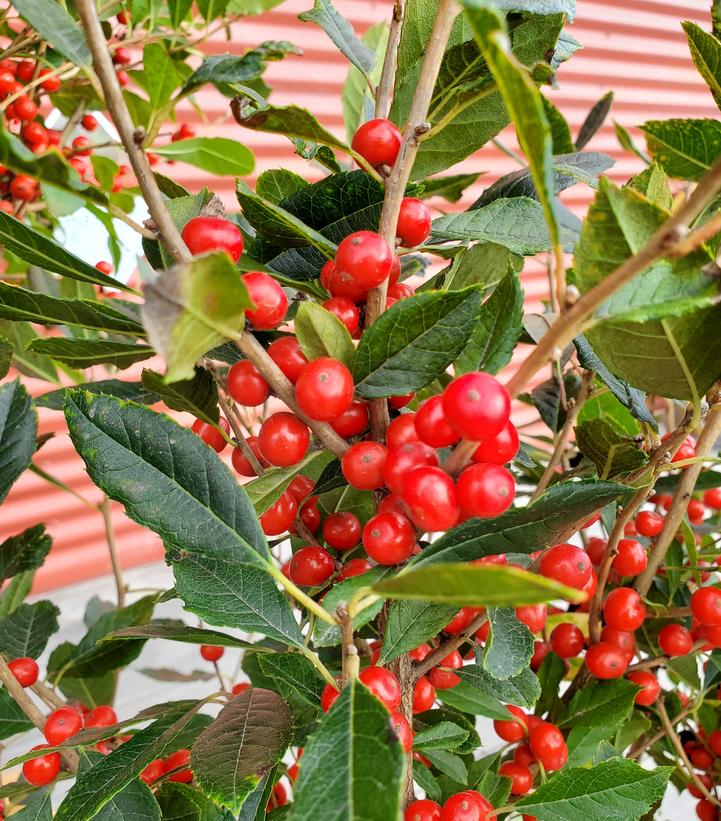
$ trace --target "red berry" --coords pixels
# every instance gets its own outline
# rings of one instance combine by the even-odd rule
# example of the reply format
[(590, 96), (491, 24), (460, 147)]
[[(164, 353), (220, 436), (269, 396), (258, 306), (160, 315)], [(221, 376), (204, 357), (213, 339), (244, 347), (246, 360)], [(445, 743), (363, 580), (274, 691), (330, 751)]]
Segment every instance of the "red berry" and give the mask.
[[(226, 440), (221, 434), (217, 427), (198, 419), (192, 426), (192, 430), (209, 446), (218, 453), (222, 452), (227, 444)], [(228, 434), (230, 430), (229, 424), (225, 418), (220, 417), (219, 422), (219, 426)]]
[(394, 712), (391, 716), (390, 721), (392, 727), (405, 752), (410, 752), (413, 745), (413, 732), (411, 727), (405, 716), (398, 712)]
[(270, 276), (262, 272), (250, 272), (242, 276), (242, 280), (255, 307), (246, 311), (246, 317), (256, 330), (269, 330), (280, 324), (285, 317), (288, 306), (287, 298), (281, 286)]
[(384, 484), (394, 493), (401, 493), (403, 489), (406, 478), (410, 471), (420, 466), (439, 466), (439, 460), (436, 451), (428, 445), (420, 441), (412, 441), (397, 448), (388, 451), (383, 473)]
[(434, 686), (430, 682), (426, 676), (421, 676), (416, 682), (414, 686), (413, 709), (413, 714), (421, 713), (431, 709), (435, 701), (436, 695), (436, 691)]
[(434, 801), (427, 799), (420, 799), (411, 802), (404, 811), (404, 821), (440, 821), (441, 817), (441, 806)]
[(386, 431), (386, 443), (389, 450), (396, 449), (409, 442), (415, 441), (419, 441), (415, 426), (415, 413), (410, 412), (402, 414), (391, 421)]
[(40, 123), (36, 121), (32, 121), (27, 123), (23, 126), (21, 131), (22, 137), (26, 144), (47, 143), (47, 132), (44, 126)]
[(465, 630), (473, 619), (482, 612), (482, 608), (463, 607), (443, 629), (444, 632), (450, 635), (459, 635)]
[(38, 107), (27, 95), (23, 95), (16, 99), (13, 105), (15, 116), (22, 121), (30, 121), (34, 120), (38, 113)]
[(13, 91), (16, 82), (15, 77), (10, 71), (4, 69), (0, 71), (0, 95), (8, 95)]
[(384, 446), (376, 442), (369, 441), (356, 443), (345, 452), (341, 460), (342, 472), (347, 481), (354, 487), (361, 490), (371, 490), (382, 487), (384, 482), (383, 472), (388, 452)]
[(333, 297), (323, 303), (323, 307), (338, 318), (345, 326), (351, 335), (359, 328), (360, 318), (360, 312), (357, 306), (350, 300), (344, 297)]
[(415, 428), (418, 439), (433, 448), (442, 448), (456, 443), (460, 435), (447, 423), (443, 407), (443, 399), (442, 395), (436, 395), (422, 403), (415, 415)]
[(472, 455), (472, 462), (500, 464), (505, 464), (510, 461), (517, 455), (520, 445), (517, 429), (509, 419), (498, 433), (482, 440)]
[(54, 746), (59, 744), (78, 733), (83, 728), (83, 720), (79, 712), (72, 708), (68, 707), (61, 707), (51, 713), (46, 720), (43, 731), (46, 739), (50, 745)]
[(216, 662), (220, 660), (224, 654), (225, 648), (221, 646), (211, 645), (200, 645), (200, 651), (201, 657), (205, 660), (211, 662)]
[(293, 524), (297, 511), (297, 502), (294, 496), (286, 489), (272, 506), (266, 510), (259, 518), (260, 523), (264, 533), (268, 536), (277, 536), (290, 530)]
[(432, 649), (428, 643), (423, 643), (417, 647), (412, 650), (408, 652), (409, 657), (412, 661), (419, 662), (425, 659), (432, 651)]
[(601, 641), (609, 642), (619, 648), (623, 653), (628, 664), (632, 660), (636, 652), (635, 643), (635, 638), (633, 633), (608, 626), (604, 626), (601, 632)]
[(378, 513), (369, 520), (363, 529), (363, 544), (370, 558), (382, 565), (393, 565), (401, 563), (411, 556), (415, 543), (415, 535), (413, 527), (405, 517), (395, 512)]
[(704, 492), (703, 501), (706, 506), (714, 510), (721, 510), (721, 487), (715, 487)]
[(352, 149), (359, 154), (372, 166), (393, 166), (399, 152), (402, 140), (401, 132), (393, 123), (386, 119), (379, 118), (368, 121), (359, 127), (352, 140)]
[(611, 679), (620, 678), (625, 672), (628, 666), (628, 661), (623, 651), (616, 645), (606, 641), (602, 641), (591, 646), (586, 652), (585, 663), (590, 673), (595, 677), (601, 679)]
[(646, 551), (641, 543), (632, 539), (621, 539), (618, 544), (618, 552), (612, 563), (612, 568), (622, 576), (635, 576), (642, 572), (646, 567), (648, 561)]
[(214, 251), (225, 251), (234, 262), (238, 262), (243, 250), (243, 236), (237, 225), (229, 220), (217, 217), (198, 216), (188, 221), (184, 227), (181, 235), (191, 254), (198, 255)]
[(628, 679), (642, 688), (636, 696), (635, 703), (640, 706), (648, 706), (654, 703), (660, 694), (661, 688), (657, 679), (651, 672), (643, 670), (630, 672), (627, 676)]
[(171, 754), (165, 759), (164, 766), (164, 774), (174, 773), (168, 776), (167, 780), (172, 782), (187, 783), (191, 781), (193, 777), (192, 771), (188, 767), (190, 760), (190, 750), (186, 749), (181, 749)]
[(403, 246), (410, 248), (420, 245), (426, 241), (430, 235), (431, 229), (431, 214), (429, 209), (419, 198), (404, 197), (401, 202), (396, 231), (397, 237)]
[(429, 679), (436, 689), (450, 689), (456, 686), (460, 681), (460, 677), (451, 671), (463, 667), (463, 658), (458, 651), (454, 650), (439, 663), (438, 667), (431, 670), (428, 674)]
[(507, 422), (510, 414), (510, 400), (506, 389), (492, 376), (484, 372), (471, 372), (455, 378), (446, 388), (443, 395), (443, 406), (448, 423), (464, 438), (473, 441), (480, 441), (499, 432)]
[(303, 353), (295, 336), (281, 336), (271, 343), (268, 348), (268, 354), (288, 380), (295, 384), (305, 366), (309, 361)]
[(289, 570), (291, 580), (300, 586), (313, 587), (321, 585), (333, 575), (334, 569), (333, 559), (327, 551), (317, 546), (310, 546), (299, 549), (292, 557)]
[[(61, 765), (61, 758), (59, 753), (55, 752), (44, 755), (24, 762), (22, 769), (23, 775), (26, 781), (33, 786), (38, 787), (44, 786), (52, 782), (56, 778), (60, 771)], [(49, 745), (36, 745), (32, 750), (43, 749)]]
[(97, 119), (93, 115), (89, 114), (85, 114), (82, 118), (81, 123), (82, 127), (87, 131), (93, 131), (97, 128), (98, 124)]
[(576, 625), (569, 623), (561, 623), (556, 626), (551, 633), (550, 640), (552, 650), (559, 656), (565, 659), (577, 657), (586, 645), (582, 631)]
[(349, 550), (357, 545), (361, 537), (361, 525), (357, 516), (350, 512), (336, 512), (329, 515), (323, 523), (322, 534), (327, 544), (334, 549), (342, 551)]
[(298, 474), (293, 479), (287, 489), (287, 490), (296, 500), (299, 503), (303, 502), (307, 497), (311, 495), (315, 487), (315, 482), (310, 478), (302, 474)]
[(270, 397), (270, 386), (262, 376), (253, 363), (248, 360), (243, 360), (233, 365), (228, 372), (227, 383), (228, 391), (233, 399), (241, 405), (253, 407), (261, 405)]
[(541, 558), (540, 567), (541, 575), (555, 580), (568, 586), (580, 589), (586, 584), (591, 575), (592, 565), (590, 558), (584, 550), (571, 544), (564, 543), (557, 545), (546, 550)]
[(273, 466), (288, 467), (299, 463), (305, 456), (309, 447), (310, 437), (309, 429), (297, 416), (289, 412), (278, 412), (267, 418), (262, 424), (258, 438), (261, 453)]
[(661, 629), (658, 636), (658, 642), (663, 652), (670, 657), (682, 656), (687, 654), (691, 651), (694, 642), (690, 631), (681, 625), (675, 624), (668, 624)]
[(320, 701), (322, 712), (327, 712), (339, 696), (340, 694), (339, 690), (330, 684), (326, 684), (323, 689), (321, 695), (321, 701)]
[(593, 565), (600, 565), (605, 555), (607, 544), (607, 540), (599, 537), (589, 537), (585, 546), (586, 551), (591, 559)]
[(719, 816), (717, 808), (712, 802), (705, 798), (701, 798), (696, 805), (696, 814), (701, 821), (718, 821)]
[(353, 400), (348, 408), (341, 414), (330, 420), (331, 427), (343, 438), (350, 438), (361, 434), (367, 429), (369, 421), (369, 413), (367, 404), (359, 400)]
[(650, 511), (641, 511), (635, 518), (635, 526), (638, 534), (651, 538), (659, 535), (663, 528), (665, 521), (665, 517), (657, 513)]
[(22, 657), (8, 662), (8, 667), (18, 682), (23, 687), (28, 687), (33, 685), (37, 681), (39, 674), (39, 668), (37, 663), (34, 659), (27, 657)]
[(456, 489), (452, 478), (439, 467), (421, 466), (413, 469), (406, 475), (403, 487), (402, 496), (409, 508), (412, 519), (417, 526), (429, 532), (445, 531), (453, 527), (458, 521), (460, 510)]
[(337, 581), (341, 581), (345, 579), (361, 575), (371, 569), (372, 567), (371, 563), (366, 559), (360, 558), (353, 558), (346, 562), (341, 569), (337, 576)]
[(140, 773), (139, 778), (145, 783), (149, 785), (158, 780), (164, 774), (164, 763), (162, 759), (155, 759)]
[(358, 231), (348, 236), (339, 244), (335, 259), (336, 274), (340, 281), (350, 285), (354, 288), (368, 290), (377, 286), (387, 279), (390, 272), (394, 255), (386, 242), (379, 234), (369, 231)]
[(299, 516), (302, 522), (311, 533), (316, 533), (321, 524), (321, 515), (318, 506), (318, 496), (311, 496), (300, 508)]
[(721, 589), (713, 587), (698, 588), (691, 596), (691, 608), (694, 618), (703, 625), (715, 626), (716, 625), (721, 625)]
[(72, 144), (72, 148), (75, 149), (75, 154), (79, 156), (90, 156), (92, 152), (92, 142), (86, 137), (81, 135), (73, 139)]
[(39, 189), (37, 181), (30, 177), (25, 175), (19, 174), (14, 177), (11, 182), (9, 188), (10, 193), (13, 198), (24, 201), (31, 201), (37, 196)]
[(392, 712), (397, 711), (401, 703), (401, 689), (398, 680), (392, 672), (383, 667), (373, 665), (365, 668), (359, 673), (359, 680)]
[(114, 725), (118, 722), (118, 718), (114, 709), (108, 705), (99, 705), (87, 713), (84, 718), (84, 728), (97, 727), (110, 727)]
[(497, 735), (503, 740), (511, 743), (519, 741), (526, 738), (527, 732), (526, 715), (522, 709), (513, 705), (507, 705), (506, 709), (516, 718), (512, 720), (504, 720), (496, 719), (493, 723), (494, 729)]
[(130, 52), (127, 48), (123, 47), (118, 47), (115, 51), (112, 58), (114, 63), (117, 65), (129, 65), (132, 61), (132, 56)]
[(457, 490), (458, 499), (463, 513), (466, 517), (488, 518), (498, 516), (510, 507), (515, 497), (515, 484), (512, 474), (504, 467), (493, 463), (485, 464), (481, 463), (471, 465), (463, 470), (458, 479)]
[(365, 302), (367, 295), (367, 289), (356, 286), (353, 282), (347, 279), (342, 279), (334, 262), (330, 260), (326, 262), (321, 271), (321, 282), (326, 289), (330, 292), (332, 296), (346, 299), (355, 304), (361, 303)]
[(493, 806), (483, 795), (474, 790), (466, 790), (450, 796), (443, 806), (441, 814), (441, 821), (486, 821), (490, 821), (488, 814), (493, 811)]
[(95, 268), (99, 271), (109, 276), (113, 273), (113, 267), (109, 262), (101, 260), (95, 264)]
[[(239, 446), (233, 449), (231, 460), (233, 467), (239, 474), (249, 477), (253, 477), (257, 475), (255, 470), (252, 466)], [(268, 467), (269, 463), (264, 459), (260, 451), (257, 436), (251, 436), (246, 439), (246, 444), (248, 445), (258, 461), (260, 462), (262, 467)]]
[(415, 397), (415, 393), (412, 392), (407, 394), (392, 396), (388, 398), (388, 404), (391, 409), (398, 410), (408, 405)]
[(544, 628), (547, 616), (547, 608), (545, 604), (532, 605), (522, 606), (515, 608), (515, 613), (518, 620), (525, 624), (534, 635), (538, 633)]
[(339, 416), (349, 408), (353, 398), (354, 385), (350, 371), (343, 363), (330, 357), (321, 357), (309, 362), (302, 371), (296, 384), (295, 397), (299, 407), (309, 418), (319, 421), (328, 421)]
[(510, 778), (512, 782), (511, 791), (511, 795), (523, 795), (529, 792), (533, 784), (533, 775), (529, 769), (515, 762), (507, 761), (502, 764), (499, 769), (499, 775)]
[[(646, 617), (646, 607), (638, 593), (633, 589), (626, 587), (620, 587), (611, 591), (606, 598), (603, 607), (604, 619), (607, 625), (623, 631), (632, 632), (640, 627)], [(721, 590), (718, 594), (721, 598)]]
[(568, 752), (563, 734), (555, 725), (542, 720), (530, 729), (528, 744), (535, 758), (541, 762), (546, 770), (553, 771), (561, 768), (568, 758)]

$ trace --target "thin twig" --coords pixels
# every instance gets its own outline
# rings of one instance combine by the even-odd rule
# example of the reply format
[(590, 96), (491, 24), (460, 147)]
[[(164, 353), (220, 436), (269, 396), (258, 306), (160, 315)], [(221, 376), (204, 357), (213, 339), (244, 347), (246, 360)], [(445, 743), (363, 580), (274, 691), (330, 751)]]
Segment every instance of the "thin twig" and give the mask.
[(105, 497), (99, 506), (100, 511), (103, 517), (105, 533), (116, 588), (117, 602), (118, 609), (124, 607), (125, 603), (126, 588), (119, 559), (117, 546), (112, 519), (111, 503), (109, 498)]
[(53, 689), (49, 687), (42, 681), (38, 680), (32, 687), (33, 691), (50, 707), (57, 709), (61, 707), (66, 706), (66, 702), (57, 695)]
[(228, 399), (224, 387), (216, 377), (216, 381), (218, 384), (218, 402), (233, 431), (238, 446), (258, 477), (265, 474), (264, 468), (247, 442), (236, 410), (233, 403)]
[(157, 234), (141, 225), (134, 220), (120, 208), (111, 203), (108, 206), (108, 210), (111, 216), (123, 222), (144, 238), (151, 240), (157, 240)]
[(484, 612), (476, 616), (462, 633), (451, 637), (441, 644), (430, 653), (421, 661), (414, 665), (413, 676), (415, 682), (427, 672), (437, 665), (448, 655), (458, 648), (465, 642), (472, 640), (474, 635), (487, 620), (487, 614)]
[(395, 0), (393, 10), (388, 39), (380, 81), (376, 93), (375, 118), (387, 118), (390, 111), (397, 67), (398, 49), (401, 37), (405, 8), (405, 0)]

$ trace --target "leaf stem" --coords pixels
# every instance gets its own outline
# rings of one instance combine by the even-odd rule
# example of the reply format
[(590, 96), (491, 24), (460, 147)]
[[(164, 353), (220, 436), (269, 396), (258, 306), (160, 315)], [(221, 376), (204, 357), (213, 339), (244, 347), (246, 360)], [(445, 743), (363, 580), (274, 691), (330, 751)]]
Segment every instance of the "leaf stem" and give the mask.
[(323, 677), (326, 682), (335, 688), (337, 688), (338, 682), (323, 663), (315, 652), (305, 645), (303, 648), (299, 648), (299, 652), (310, 661)]
[(270, 567), (268, 572), (286, 591), (295, 600), (318, 618), (330, 625), (337, 626), (338, 624), (337, 620), (317, 602), (299, 588), (278, 569), (274, 567)]

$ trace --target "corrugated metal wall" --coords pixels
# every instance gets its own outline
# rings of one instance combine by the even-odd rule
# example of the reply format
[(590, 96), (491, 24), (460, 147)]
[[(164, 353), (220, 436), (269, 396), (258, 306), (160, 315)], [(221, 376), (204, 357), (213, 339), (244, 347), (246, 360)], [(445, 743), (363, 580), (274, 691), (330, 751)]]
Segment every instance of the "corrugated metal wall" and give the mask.
[[(585, 47), (559, 70), (560, 88), (550, 95), (577, 131), (591, 105), (610, 88), (616, 91), (611, 117), (630, 129), (649, 118), (718, 116), (718, 111), (691, 63), (678, 21), (689, 18), (708, 26), (708, 0), (686, 0), (681, 4), (660, 0), (579, 0), (577, 18), (570, 30)], [(245, 20), (235, 26), (232, 44), (216, 40), (208, 46), (211, 51), (240, 53), (264, 40), (289, 40), (303, 49), (304, 57), (291, 57), (270, 66), (267, 75), (277, 104), (297, 103), (307, 107), (331, 130), (343, 134), (340, 94), (345, 75), (345, 62), (319, 28), (297, 20), (296, 15), (311, 6), (310, 0), (290, 0), (266, 15)], [(46, 521), (54, 540), (53, 552), (37, 579), (37, 589), (45, 589), (109, 571), (101, 516), (74, 498), (28, 473), (16, 486), (2, 507), (0, 539), (39, 521)], [(238, 129), (228, 118), (225, 98), (211, 92), (202, 93), (200, 103), (208, 122), (202, 123), (190, 109), (186, 118), (206, 133), (235, 137), (246, 143), (257, 156), (256, 175), (265, 169), (283, 166), (312, 177), (315, 172), (293, 153), (287, 140)], [(41, 432), (56, 434), (38, 453), (36, 463), (93, 501), (100, 499), (67, 438), (61, 414), (42, 411)], [(129, 566), (157, 559), (163, 554), (157, 539), (128, 520), (117, 506), (113, 518), (123, 563)], [(485, 186), (513, 168), (512, 160), (490, 145), (457, 167), (459, 171), (487, 171), (481, 182), (468, 192), (463, 202), (471, 202)], [(370, 25), (388, 17), (391, 0), (336, 0), (336, 5), (361, 33)], [(589, 147), (609, 153), (617, 160), (610, 177), (622, 182), (639, 169), (640, 161), (620, 150), (610, 120)], [(523, 273), (529, 311), (538, 308), (546, 292), (545, 272), (538, 263), (529, 260)], [(193, 190), (210, 183), (207, 176), (179, 164), (171, 173)], [(563, 198), (575, 211), (585, 208), (589, 191), (576, 187)], [(232, 181), (211, 179), (210, 184), (229, 204), (232, 199)], [(513, 133), (502, 136), (513, 146)], [(30, 383), (39, 393), (45, 386)]]

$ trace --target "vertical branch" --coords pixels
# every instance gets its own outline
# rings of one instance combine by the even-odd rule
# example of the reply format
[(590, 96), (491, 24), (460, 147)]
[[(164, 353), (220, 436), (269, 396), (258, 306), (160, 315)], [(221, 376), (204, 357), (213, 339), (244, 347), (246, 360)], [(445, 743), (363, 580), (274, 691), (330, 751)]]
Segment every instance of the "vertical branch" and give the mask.
[(399, 47), (405, 10), (405, 0), (395, 0), (392, 17), (389, 29), (389, 36), (380, 81), (376, 93), (375, 118), (387, 118), (389, 114), (392, 100), (392, 95), (396, 74)]
[(346, 604), (340, 604), (336, 611), (336, 616), (341, 628), (342, 660), (342, 680), (343, 686), (358, 677), (360, 661), (358, 651), (355, 644), (353, 632), (353, 621)]
[(117, 602), (118, 609), (124, 607), (125, 603), (125, 597), (127, 588), (123, 578), (112, 519), (111, 503), (107, 495), (100, 504), (99, 508), (103, 518), (107, 544), (116, 588)]

